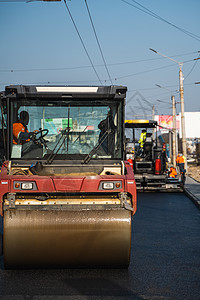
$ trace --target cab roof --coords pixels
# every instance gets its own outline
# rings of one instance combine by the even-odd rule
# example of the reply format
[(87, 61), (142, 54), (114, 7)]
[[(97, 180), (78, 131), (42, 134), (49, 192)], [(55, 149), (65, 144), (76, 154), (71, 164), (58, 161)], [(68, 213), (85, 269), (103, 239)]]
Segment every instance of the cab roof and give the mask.
[(113, 99), (124, 99), (126, 95), (127, 87), (123, 86), (54, 86), (46, 85), (48, 86), (30, 85), (9, 85), (11, 86), (6, 86), (5, 91), (5, 95), (8, 97), (13, 97), (11, 96), (22, 98), (26, 97), (31, 98), (31, 97), (52, 98), (91, 98), (100, 99), (104, 98)]
[(135, 120), (125, 120), (125, 128), (155, 128), (157, 125), (157, 121), (153, 120), (145, 120), (141, 119), (137, 119)]

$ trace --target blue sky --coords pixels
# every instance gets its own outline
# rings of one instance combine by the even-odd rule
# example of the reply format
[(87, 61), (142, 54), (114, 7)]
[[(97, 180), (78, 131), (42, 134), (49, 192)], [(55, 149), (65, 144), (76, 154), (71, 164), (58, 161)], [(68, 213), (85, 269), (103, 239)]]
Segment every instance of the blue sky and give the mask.
[[(113, 84), (128, 86), (127, 103), (127, 114), (130, 119), (133, 110), (139, 115), (145, 113), (150, 114), (153, 103), (158, 113), (171, 114), (170, 96), (174, 94), (178, 103), (180, 95), (176, 92), (179, 88), (179, 66), (168, 59), (162, 57), (149, 50), (150, 47), (176, 60), (183, 63), (185, 111), (200, 111), (200, 85), (194, 83), (200, 81), (200, 61), (194, 61), (200, 54), (200, 17), (200, 0), (170, 0), (166, 1), (158, 0), (138, 0), (137, 2), (172, 24), (196, 35), (192, 37), (171, 25), (145, 13), (133, 6), (141, 7), (131, 0), (87, 0), (89, 9), (107, 66)], [(100, 85), (99, 78), (104, 85), (111, 84), (92, 28), (84, 0), (72, 0), (66, 2), (72, 15), (86, 49), (98, 75), (94, 71), (66, 8), (64, 1), (58, 2), (43, 2), (37, 1), (29, 3), (23, 2), (0, 1), (0, 20), (1, 36), (0, 59), (0, 90), (4, 89), (5, 85), (14, 84), (45, 84), (88, 85)], [(180, 105), (177, 104), (177, 111), (180, 112)], [(157, 84), (164, 88), (159, 88)], [(168, 102), (164, 103), (156, 100)]]

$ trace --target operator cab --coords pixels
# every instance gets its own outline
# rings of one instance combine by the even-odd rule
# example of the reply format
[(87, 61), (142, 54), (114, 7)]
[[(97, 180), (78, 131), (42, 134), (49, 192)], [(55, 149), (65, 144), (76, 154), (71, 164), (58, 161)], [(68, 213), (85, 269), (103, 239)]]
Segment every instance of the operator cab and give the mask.
[[(60, 160), (81, 160), (84, 164), (91, 160), (114, 160), (121, 161), (123, 158), (123, 122), (123, 113), (125, 97), (127, 88), (114, 86), (98, 87), (39, 86), (8, 86), (1, 95), (1, 109), (2, 113), (1, 118), (1, 132), (3, 144), (0, 147), (5, 150), (3, 154), (8, 160), (19, 161), (23, 162), (29, 160), (36, 161), (40, 160), (49, 163)], [(29, 115), (29, 120), (26, 125), (21, 117), (25, 111)], [(27, 133), (26, 138), (22, 138), (22, 130)]]
[[(157, 139), (155, 135), (156, 131), (157, 122), (155, 121), (141, 120), (125, 120), (126, 136), (129, 136), (129, 141), (132, 145), (134, 151), (131, 153), (134, 153), (134, 157), (142, 157), (146, 160), (149, 159), (149, 152), (153, 153), (152, 152), (152, 148), (156, 146), (156, 141)], [(127, 148), (130, 148), (130, 143)]]
[[(133, 159), (133, 165), (135, 173), (155, 173), (155, 163), (156, 159), (161, 159), (161, 172), (164, 172), (166, 169), (166, 153), (164, 153), (162, 147), (159, 146), (157, 142), (157, 121), (151, 120), (125, 120), (126, 136), (129, 135), (130, 137), (130, 142), (127, 146), (127, 159)], [(132, 151), (130, 146), (130, 145), (132, 145)]]

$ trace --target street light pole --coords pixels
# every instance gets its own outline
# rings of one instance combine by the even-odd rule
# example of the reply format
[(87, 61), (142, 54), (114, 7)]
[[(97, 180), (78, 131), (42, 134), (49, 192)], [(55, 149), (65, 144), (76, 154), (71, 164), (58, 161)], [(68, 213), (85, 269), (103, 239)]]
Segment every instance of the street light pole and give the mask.
[[(177, 141), (176, 124), (176, 103), (181, 103), (179, 102), (175, 102), (175, 96), (172, 95), (172, 91), (164, 87), (157, 84), (155, 84), (157, 87), (162, 88), (170, 92), (171, 93), (172, 109), (172, 115), (173, 119), (172, 130), (173, 135), (172, 136), (172, 162), (174, 167), (176, 167), (176, 163), (177, 149)], [(158, 101), (161, 102), (165, 102), (163, 101)]]
[[(152, 108), (152, 120), (155, 120), (155, 105), (153, 105)], [(152, 137), (155, 142), (155, 138), (156, 128), (153, 128), (153, 130)]]
[[(171, 96), (172, 106), (172, 116), (173, 120), (172, 127), (172, 151), (170, 146), (170, 159), (172, 156), (172, 162), (174, 167), (176, 167), (176, 163), (177, 149), (177, 141), (176, 124), (176, 107), (175, 96)], [(171, 146), (171, 142), (170, 135), (171, 131), (169, 129), (169, 143)], [(169, 91), (169, 90), (157, 84), (155, 85), (161, 88), (163, 88)], [(170, 102), (160, 101), (162, 100), (157, 100), (157, 101), (170, 104), (168, 103)]]
[[(178, 62), (170, 57), (166, 56), (167, 55), (162, 54), (151, 48), (150, 49), (150, 50), (158, 54), (175, 62), (179, 65), (179, 91), (180, 95), (181, 109), (181, 123), (182, 141), (182, 151), (185, 158), (187, 157), (186, 145), (186, 141), (185, 124), (184, 107), (184, 97), (183, 80), (183, 76), (182, 67), (183, 63)], [(185, 166), (187, 166), (187, 159), (186, 159)]]
[(173, 111), (173, 141), (172, 146), (173, 144), (172, 148), (173, 146), (173, 166), (176, 167), (176, 108), (175, 97), (173, 96), (171, 96)]
[[(184, 107), (184, 98), (183, 81), (182, 64), (179, 63), (180, 70), (179, 71), (179, 82), (180, 86), (179, 90), (180, 94), (181, 110), (181, 123), (182, 139), (182, 150), (183, 154), (185, 157), (185, 159), (187, 154), (186, 147), (186, 141), (185, 124)], [(187, 163), (187, 158), (186, 161), (185, 163)]]

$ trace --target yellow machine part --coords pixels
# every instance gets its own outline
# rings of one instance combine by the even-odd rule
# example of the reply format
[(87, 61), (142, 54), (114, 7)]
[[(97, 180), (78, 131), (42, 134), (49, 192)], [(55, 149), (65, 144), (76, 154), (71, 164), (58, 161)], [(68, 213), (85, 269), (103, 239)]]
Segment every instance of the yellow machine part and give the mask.
[(126, 267), (129, 265), (131, 241), (131, 212), (123, 208), (116, 208), (114, 209), (94, 210), (89, 209), (77, 210), (35, 210), (9, 209), (4, 212), (4, 226), (3, 247), (5, 268), (37, 268), (46, 267), (50, 268), (87, 267), (96, 267), (100, 266), (111, 267)]

